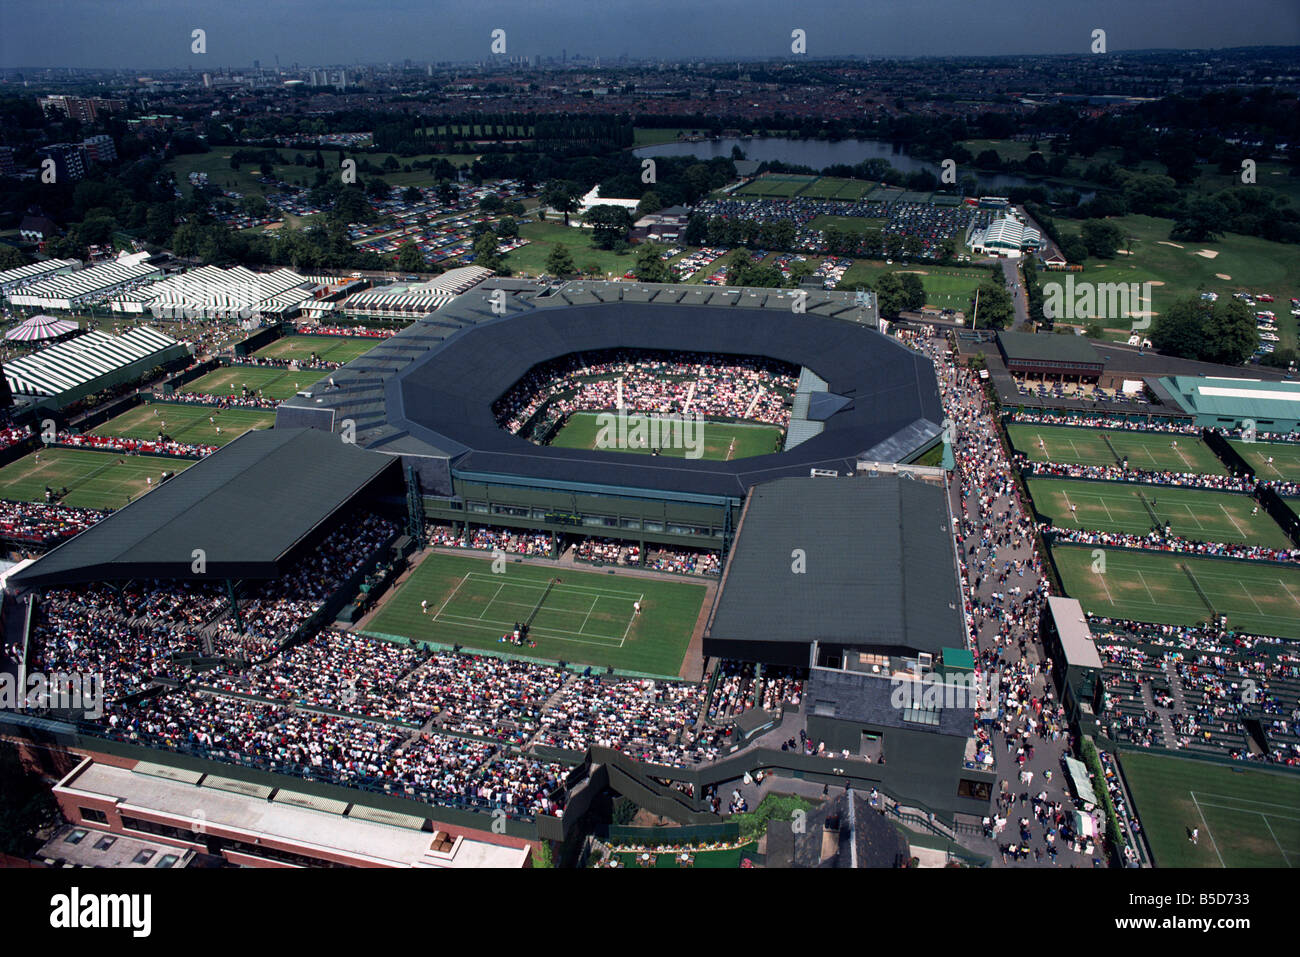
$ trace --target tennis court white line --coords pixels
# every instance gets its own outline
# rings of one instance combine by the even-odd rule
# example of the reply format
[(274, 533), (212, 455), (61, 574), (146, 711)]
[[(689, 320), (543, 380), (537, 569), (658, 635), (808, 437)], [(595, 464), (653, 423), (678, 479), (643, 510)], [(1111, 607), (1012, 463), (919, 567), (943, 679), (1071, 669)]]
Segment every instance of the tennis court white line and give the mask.
[(600, 595), (594, 598), (594, 599), (584, 618), (583, 622), (579, 629), (579, 633), (585, 633), (585, 627), (590, 617), (591, 613), (600, 599)]
[(1262, 614), (1262, 610), (1253, 597), (1245, 587), (1244, 583), (1239, 581), (1238, 584), (1242, 591), (1249, 599), (1255, 607), (1257, 611)]
[(1195, 792), (1189, 790), (1189, 793), (1192, 798), (1206, 830), (1207, 835), (1210, 839), (1221, 866), (1226, 869), (1226, 865), (1217, 847), (1217, 843), (1210, 828), (1198, 801)]
[[(633, 593), (593, 588), (577, 585), (572, 585), (561, 582), (554, 587), (558, 590), (562, 589), (568, 591), (584, 591), (590, 594), (595, 594), (605, 597), (615, 597), (633, 600)], [(510, 584), (521, 587), (545, 588), (547, 582), (534, 580), (508, 582)], [(472, 572), (467, 574), (466, 578), (477, 580), (495, 581), (499, 576)], [(580, 574), (593, 574), (588, 571)]]
[(1276, 580), (1285, 593), (1300, 607), (1300, 601), (1287, 585), (1279, 578)]
[[(1250, 814), (1256, 814), (1268, 817), (1276, 817), (1281, 820), (1292, 821), (1300, 821), (1300, 817), (1294, 817), (1273, 812), (1260, 811), (1250, 807), (1246, 807), (1235, 804), (1221, 804), (1208, 801), (1200, 803), (1202, 807), (1210, 807), (1229, 810), (1236, 812)], [(1277, 805), (1269, 805), (1276, 807)], [(1297, 810), (1293, 808), (1290, 810)]]
[[(529, 634), (537, 637), (596, 645), (609, 648), (623, 647), (623, 639), (590, 640), (575, 636), (573, 632), (552, 632), (532, 627)], [(438, 620), (461, 627), (474, 628), (496, 632), (500, 634), (513, 629), (513, 625), (499, 622), (480, 623), (478, 619), (468, 618), (457, 620), (457, 616), (442, 616)], [(597, 635), (591, 638), (602, 638)]]
[(483, 618), (496, 600), (496, 597), (500, 594), (501, 590), (505, 587), (505, 583), (501, 583), (498, 587), (497, 591), (489, 601), (480, 615), (479, 618)]
[(444, 603), (434, 615), (435, 621), (442, 612), (443, 612), (465, 582), (469, 577), (469, 573), (466, 576), (462, 577)]
[(1193, 792), (1212, 798), (1220, 798), (1231, 801), (1238, 802), (1244, 801), (1246, 803), (1270, 807), (1277, 807), (1292, 811), (1298, 811), (1299, 809), (1293, 805), (1280, 804), (1269, 802), (1257, 801), (1253, 799), (1244, 799), (1233, 796), (1219, 794), (1211, 792)]
[(1141, 569), (1135, 569), (1136, 572), (1153, 605), (1157, 604), (1156, 600), (1148, 585), (1145, 580), (1145, 578), (1142, 573)]
[(1237, 529), (1243, 540), (1247, 539), (1247, 536), (1241, 525), (1237, 521), (1226, 509), (1227, 508), (1220, 502), (1219, 507), (1229, 519)]
[[(634, 613), (630, 619), (623, 637), (620, 641), (620, 648), (625, 641), (626, 641), (632, 626), (638, 616)], [(645, 598), (643, 594), (638, 597), (637, 601), (638, 603)]]

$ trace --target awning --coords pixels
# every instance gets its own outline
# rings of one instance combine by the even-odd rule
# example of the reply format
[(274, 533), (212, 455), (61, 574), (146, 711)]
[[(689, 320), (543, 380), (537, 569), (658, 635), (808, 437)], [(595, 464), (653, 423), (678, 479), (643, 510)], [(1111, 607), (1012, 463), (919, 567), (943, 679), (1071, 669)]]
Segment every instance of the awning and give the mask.
[(1094, 837), (1096, 833), (1094, 820), (1090, 814), (1085, 814), (1076, 810), (1074, 813), (1074, 829), (1080, 836), (1089, 837)]
[(1065, 761), (1068, 774), (1077, 797), (1087, 805), (1095, 806), (1099, 803), (1093, 788), (1088, 769), (1082, 762), (1074, 758), (1067, 756)]

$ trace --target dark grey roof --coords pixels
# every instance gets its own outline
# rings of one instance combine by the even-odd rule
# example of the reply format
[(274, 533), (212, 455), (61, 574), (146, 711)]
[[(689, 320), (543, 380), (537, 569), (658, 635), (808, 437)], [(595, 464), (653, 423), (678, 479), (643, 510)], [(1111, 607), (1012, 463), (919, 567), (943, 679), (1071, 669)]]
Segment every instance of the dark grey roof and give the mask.
[(864, 725), (905, 728), (920, 732), (929, 732), (960, 736), (970, 735), (974, 719), (974, 707), (952, 708), (938, 707), (938, 724), (929, 725), (903, 721), (903, 709), (898, 707), (895, 698), (896, 686), (889, 677), (850, 671), (832, 671), (821, 668), (811, 668), (803, 699), (806, 712)]
[(1079, 362), (1103, 364), (1102, 357), (1087, 338), (1082, 336), (1061, 334), (1041, 334), (1010, 332), (998, 332), (998, 340), (1004, 355), (1010, 360), (1018, 359), (1023, 360)]
[(808, 418), (817, 421), (824, 421), (851, 404), (852, 398), (828, 392), (812, 392), (810, 396), (808, 412)]
[[(741, 496), (752, 484), (787, 475), (807, 475), (809, 468), (848, 470), (858, 455), (895, 437), (936, 430), (943, 417), (933, 368), (928, 359), (861, 323), (819, 314), (798, 315), (789, 310), (732, 306), (602, 302), (573, 306), (557, 295), (557, 303), (464, 327), (398, 373), (386, 383), (387, 426), (437, 450), (469, 450), (454, 460), (456, 470), (720, 496)], [(811, 368), (851, 404), (829, 419), (824, 430), (792, 451), (725, 462), (536, 446), (499, 428), (492, 414), (491, 403), (538, 362), (565, 354), (614, 347), (695, 351), (764, 356)]]
[[(54, 550), (10, 579), (24, 586), (138, 578), (270, 578), (281, 573), (277, 563), (386, 468), (398, 469), (394, 459), (346, 444), (336, 435), (313, 429), (278, 429), (249, 432)], [(194, 549), (203, 549), (207, 568), (202, 576), (192, 571)]]
[[(964, 647), (964, 626), (946, 494), (943, 487), (894, 475), (845, 478), (787, 478), (757, 486), (751, 492), (729, 561), (708, 644), (715, 649), (723, 642), (793, 644), (830, 643), (939, 653), (943, 647)], [(794, 550), (802, 550), (805, 571), (796, 574)]]

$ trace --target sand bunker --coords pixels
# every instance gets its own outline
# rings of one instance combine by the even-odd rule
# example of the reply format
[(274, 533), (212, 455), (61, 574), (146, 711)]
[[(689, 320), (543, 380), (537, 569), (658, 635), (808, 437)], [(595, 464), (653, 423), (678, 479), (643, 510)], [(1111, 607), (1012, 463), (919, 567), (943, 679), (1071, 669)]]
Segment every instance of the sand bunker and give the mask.
[(1166, 284), (1164, 281), (1158, 281), (1152, 280), (1147, 283), (1152, 286), (1162, 286)]
[(1117, 249), (1116, 251), (1118, 255), (1123, 255), (1127, 256), (1132, 255), (1131, 251), (1124, 249)]
[(1179, 249), (1184, 249), (1185, 247), (1179, 244), (1168, 241), (1157, 241), (1157, 245), (1158, 244), (1164, 245)]
[(1216, 275), (1216, 277), (1222, 280), (1226, 281), (1230, 281), (1232, 277), (1230, 275), (1221, 273)]
[(1206, 249), (1197, 250), (1195, 254), (1211, 260), (1216, 258), (1219, 254), (1218, 251)]
[(905, 273), (920, 275), (929, 275), (928, 271), (922, 270), (895, 270), (895, 272), (900, 274)]

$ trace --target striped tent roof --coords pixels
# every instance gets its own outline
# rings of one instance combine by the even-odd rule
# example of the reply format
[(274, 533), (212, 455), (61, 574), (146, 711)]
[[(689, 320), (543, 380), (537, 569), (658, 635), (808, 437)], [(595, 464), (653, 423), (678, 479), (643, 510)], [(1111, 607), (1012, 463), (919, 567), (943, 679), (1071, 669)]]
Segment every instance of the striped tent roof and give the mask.
[(76, 322), (42, 314), (32, 317), (6, 331), (4, 338), (9, 341), (17, 341), (28, 342), (60, 337), (80, 328)]
[(172, 318), (187, 317), (237, 316), (246, 318), (256, 313), (281, 312), (312, 296), (305, 277), (287, 268), (278, 269), (270, 273), (257, 273), (243, 267), (224, 269), (214, 266), (205, 266), (198, 269), (172, 276), (141, 291), (148, 297), (148, 307), (156, 316)]
[(158, 271), (158, 267), (144, 261), (134, 262), (118, 260), (101, 263), (79, 271), (52, 277), (32, 284), (23, 289), (21, 295), (30, 298), (43, 298), (56, 300), (74, 299), (135, 280), (142, 279)]
[(57, 395), (178, 344), (176, 340), (147, 326), (139, 326), (118, 338), (100, 331), (94, 331), (5, 363), (3, 372), (13, 393), (23, 395)]

